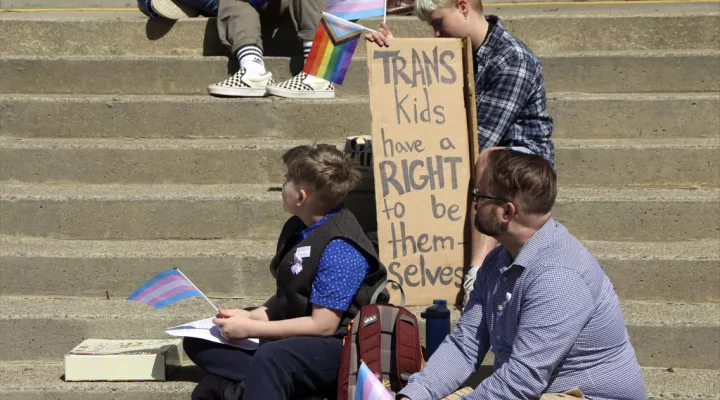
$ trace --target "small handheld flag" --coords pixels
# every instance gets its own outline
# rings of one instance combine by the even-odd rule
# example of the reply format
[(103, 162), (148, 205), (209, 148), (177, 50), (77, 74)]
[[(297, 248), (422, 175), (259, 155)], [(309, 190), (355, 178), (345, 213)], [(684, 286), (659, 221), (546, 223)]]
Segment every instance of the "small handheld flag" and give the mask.
[(323, 12), (322, 18), (314, 37), (313, 44), (304, 67), (303, 72), (341, 85), (344, 79), (364, 27)]
[(327, 12), (336, 16), (348, 20), (354, 20), (379, 16), (384, 16), (385, 14), (386, 0), (328, 0)]
[(162, 272), (134, 291), (126, 300), (137, 301), (146, 304), (158, 309), (190, 297), (202, 297), (218, 312), (217, 308), (178, 268), (174, 268)]
[(364, 362), (362, 362), (358, 371), (357, 379), (357, 383), (355, 395), (355, 400), (392, 400), (393, 396), (378, 379), (372, 371), (367, 366)]

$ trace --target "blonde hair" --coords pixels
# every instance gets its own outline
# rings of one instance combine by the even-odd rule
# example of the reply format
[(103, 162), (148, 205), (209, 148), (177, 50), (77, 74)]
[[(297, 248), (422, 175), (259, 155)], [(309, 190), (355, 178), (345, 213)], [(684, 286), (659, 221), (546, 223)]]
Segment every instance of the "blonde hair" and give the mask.
[[(428, 22), (427, 15), (432, 12), (438, 9), (451, 6), (457, 6), (459, 0), (415, 0), (414, 12), (417, 17), (424, 22)], [(475, 8), (479, 12), (483, 11), (482, 0), (467, 0), (471, 7)]]
[(286, 179), (292, 181), (296, 184), (306, 186), (315, 193), (319, 206), (323, 208), (332, 208), (341, 202), (346, 196), (351, 191), (360, 183), (360, 175), (349, 156), (345, 154), (332, 145), (322, 144), (296, 147), (286, 152), (283, 156), (283, 161), (287, 168)]

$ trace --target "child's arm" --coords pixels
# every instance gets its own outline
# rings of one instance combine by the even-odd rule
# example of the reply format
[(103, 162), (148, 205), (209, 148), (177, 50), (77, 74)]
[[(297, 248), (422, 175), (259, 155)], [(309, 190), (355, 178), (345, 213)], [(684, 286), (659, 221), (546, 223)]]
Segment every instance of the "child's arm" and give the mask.
[(391, 32), (390, 32), (388, 27), (386, 23), (381, 23), (380, 28), (377, 32), (365, 34), (365, 39), (370, 42), (376, 43), (378, 46), (383, 47), (383, 46), (388, 47), (390, 42), (389, 39), (393, 37)]
[(212, 321), (218, 326), (222, 336), (229, 340), (236, 340), (248, 338), (259, 338), (278, 339), (299, 336), (329, 336), (335, 333), (344, 312), (314, 305), (311, 316), (277, 321), (259, 320), (244, 318), (236, 318), (216, 319)]

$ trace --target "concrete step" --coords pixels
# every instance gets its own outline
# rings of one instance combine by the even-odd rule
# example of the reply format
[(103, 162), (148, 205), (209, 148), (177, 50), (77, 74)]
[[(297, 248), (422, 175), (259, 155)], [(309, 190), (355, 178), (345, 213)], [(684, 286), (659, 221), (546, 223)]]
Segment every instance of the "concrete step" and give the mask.
[[(250, 137), (304, 139), (339, 139), (347, 136), (370, 134), (369, 103), (365, 96), (342, 96), (332, 101), (283, 99), (274, 97), (262, 99), (221, 99), (208, 96), (142, 96), (6, 95), (0, 95), (0, 136), (67, 138), (73, 137), (186, 138), (243, 138)], [(587, 94), (555, 92), (548, 95), (548, 109), (555, 121), (554, 139), (622, 139), (691, 137), (720, 137), (720, 95), (716, 93)]]
[[(0, 235), (33, 236), (63, 239), (234, 239), (257, 238), (274, 239), (286, 216), (282, 209), (279, 185), (73, 185), (21, 184), (0, 182)], [(554, 213), (580, 240), (637, 241), (674, 241), (716, 238), (720, 229), (720, 220), (710, 216), (720, 214), (720, 189), (680, 189), (578, 188), (560, 187)]]
[[(237, 69), (237, 61), (222, 57), (176, 56), (154, 57), (131, 56), (113, 57), (104, 56), (76, 57), (9, 56), (0, 59), (0, 93), (47, 94), (207, 94), (207, 86), (223, 80)], [(720, 51), (700, 51), (587, 52), (556, 55), (540, 55), (543, 66), (546, 87), (549, 92), (646, 93), (651, 92), (719, 92), (720, 88), (717, 72), (720, 68)], [(336, 90), (340, 96), (368, 94), (367, 60), (361, 54), (354, 57), (344, 84)], [(302, 60), (283, 57), (266, 57), (266, 66), (281, 82), (302, 69)]]
[[(124, 183), (153, 184), (168, 183), (191, 184), (264, 184), (282, 181), (285, 170), (280, 157), (285, 151), (295, 146), (309, 143), (305, 141), (255, 139), (138, 139), (134, 140), (114, 139), (27, 139), (0, 137), (0, 181), (43, 182), (69, 182), (99, 184)], [(686, 187), (703, 186), (720, 187), (720, 138), (707, 139), (639, 139), (580, 140), (562, 139), (555, 141), (559, 181), (563, 185), (600, 186), (663, 186)], [(344, 142), (335, 138), (329, 142), (342, 148)]]
[[(40, 361), (59, 360), (72, 347), (86, 338), (152, 338), (164, 336), (164, 329), (175, 324), (212, 316), (214, 311), (200, 298), (189, 299), (161, 310), (156, 310), (143, 304), (119, 300), (111, 300), (92, 298), (0, 297), (0, 318), (5, 341), (1, 345), (0, 361), (15, 361), (36, 360)], [(720, 319), (720, 303), (703, 303), (699, 304), (675, 303), (623, 302), (622, 306), (631, 339), (641, 365), (649, 367), (659, 367), (720, 369)], [(222, 306), (250, 305), (260, 303), (261, 299), (219, 300)], [(412, 311), (419, 314), (425, 307), (413, 307)], [(28, 342), (26, 332), (33, 332), (33, 338)], [(457, 320), (459, 312), (455, 311), (452, 319)]]
[[(504, 26), (538, 53), (598, 51), (659, 50), (694, 50), (717, 49), (717, 38), (720, 33), (720, 7), (715, 3), (675, 3), (671, 4), (653, 4), (615, 5), (609, 8), (604, 5), (557, 5), (553, 7), (521, 6), (505, 7), (487, 6), (485, 12), (500, 15)], [(218, 37), (215, 19), (200, 18), (175, 22), (167, 21), (149, 21), (140, 13), (67, 13), (10, 13), (0, 16), (0, 55), (29, 55), (62, 56), (78, 55), (97, 56), (138, 55), (227, 55)], [(432, 37), (433, 33), (429, 26), (413, 16), (399, 17), (390, 16), (388, 23), (396, 37)], [(269, 41), (267, 51), (286, 55), (294, 53), (290, 34)], [(358, 22), (373, 29), (379, 27), (379, 19), (367, 19)], [(690, 31), (682, 28), (675, 23), (679, 19), (696, 28)], [(365, 54), (365, 42), (361, 41), (357, 50), (358, 54)]]
[[(145, 241), (107, 240), (57, 240), (53, 239), (4, 237), (0, 241), (0, 295), (88, 296), (124, 299), (138, 286), (138, 282), (149, 279), (161, 270), (177, 266), (208, 295), (221, 297), (264, 298), (274, 294), (275, 287), (267, 268), (275, 251), (275, 240), (159, 240)], [(612, 242), (591, 240), (583, 242), (600, 262), (622, 300), (695, 302), (720, 302), (720, 241), (640, 242)], [(689, 271), (682, 280), (676, 278), (676, 271)]]
[[(197, 382), (202, 378), (203, 374), (196, 366), (186, 365), (172, 375), (169, 382), (63, 382), (60, 378), (65, 371), (62, 363), (39, 363), (0, 363), (0, 378), (5, 383), (0, 391), (0, 399), (47, 400), (176, 400), (180, 398), (188, 398)], [(661, 368), (645, 367), (642, 371), (647, 388), (648, 400), (664, 400), (670, 398), (680, 400), (697, 400), (718, 399), (720, 372), (716, 370), (699, 369)]]

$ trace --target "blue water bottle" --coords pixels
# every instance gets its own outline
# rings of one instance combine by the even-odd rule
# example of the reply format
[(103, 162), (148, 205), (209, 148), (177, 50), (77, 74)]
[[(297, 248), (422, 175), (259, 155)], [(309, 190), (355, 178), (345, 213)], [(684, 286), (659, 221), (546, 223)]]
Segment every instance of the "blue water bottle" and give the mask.
[(450, 317), (451, 313), (447, 305), (447, 300), (439, 300), (435, 299), (432, 306), (430, 306), (421, 313), (421, 318), (426, 319), (426, 347), (429, 355), (431, 356), (450, 332), (451, 322)]

